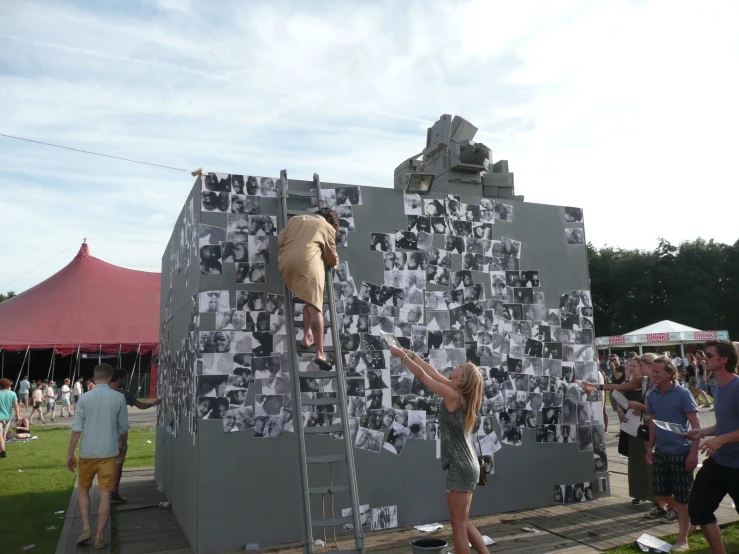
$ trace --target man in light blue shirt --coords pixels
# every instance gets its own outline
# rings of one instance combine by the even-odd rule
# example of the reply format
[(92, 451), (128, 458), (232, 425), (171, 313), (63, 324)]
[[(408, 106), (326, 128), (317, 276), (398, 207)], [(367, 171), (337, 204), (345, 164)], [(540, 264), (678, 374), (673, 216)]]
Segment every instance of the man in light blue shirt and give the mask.
[(115, 484), (115, 458), (121, 454), (127, 443), (129, 425), (125, 397), (109, 387), (114, 368), (107, 364), (99, 364), (94, 371), (95, 388), (80, 397), (75, 413), (67, 461), (68, 470), (74, 473), (77, 462), (74, 454), (78, 441), (80, 441), (78, 482), (79, 496), (79, 505), (83, 526), (82, 534), (77, 540), (77, 544), (87, 544), (91, 539), (89, 490), (96, 475), (98, 479), (98, 488), (100, 495), (97, 532), (94, 549), (102, 549), (104, 545), (103, 533), (110, 513), (111, 492)]
[(20, 380), (18, 392), (19, 401), (25, 408), (27, 410), (29, 406), (29, 395), (30, 383), (28, 380), (28, 375), (23, 375), (21, 382)]

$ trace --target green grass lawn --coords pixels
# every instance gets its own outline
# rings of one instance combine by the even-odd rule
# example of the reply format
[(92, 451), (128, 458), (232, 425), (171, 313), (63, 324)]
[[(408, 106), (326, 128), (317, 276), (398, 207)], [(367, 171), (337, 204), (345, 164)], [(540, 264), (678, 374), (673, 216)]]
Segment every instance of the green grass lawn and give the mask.
[[(31, 429), (38, 439), (19, 443), (6, 444), (7, 458), (0, 460), (0, 519), (2, 523), (2, 553), (23, 552), (23, 547), (34, 544), (35, 548), (28, 550), (33, 553), (44, 554), (54, 552), (64, 522), (64, 518), (76, 476), (66, 469), (66, 458), (71, 432), (67, 427), (47, 428), (35, 426)], [(155, 432), (150, 428), (132, 428), (129, 433), (129, 447), (125, 467), (154, 466)]]
[[(722, 528), (722, 536), (727, 553), (739, 552), (739, 522)], [(689, 538), (690, 554), (711, 554), (711, 551), (703, 535), (698, 531), (696, 534)], [(635, 541), (628, 545), (607, 550), (607, 554), (642, 554)], [(659, 538), (670, 544), (674, 544), (678, 535), (670, 535)]]

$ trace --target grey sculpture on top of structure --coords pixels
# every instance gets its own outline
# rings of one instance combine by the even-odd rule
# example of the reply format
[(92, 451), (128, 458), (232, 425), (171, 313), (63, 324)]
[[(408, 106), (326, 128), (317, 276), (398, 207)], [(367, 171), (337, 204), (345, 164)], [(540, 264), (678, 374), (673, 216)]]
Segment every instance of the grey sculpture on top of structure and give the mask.
[(395, 169), (394, 180), (394, 188), (419, 193), (427, 193), (433, 183), (434, 193), (458, 193), (461, 187), (469, 186), (469, 192), (490, 198), (501, 198), (523, 200), (523, 196), (515, 196), (513, 173), (509, 172), (507, 159), (492, 163), (492, 150), (483, 144), (474, 142), (474, 137), (478, 129), (473, 125), (459, 116), (443, 114), (433, 126), (428, 129), (426, 146), (422, 152), (407, 159)]

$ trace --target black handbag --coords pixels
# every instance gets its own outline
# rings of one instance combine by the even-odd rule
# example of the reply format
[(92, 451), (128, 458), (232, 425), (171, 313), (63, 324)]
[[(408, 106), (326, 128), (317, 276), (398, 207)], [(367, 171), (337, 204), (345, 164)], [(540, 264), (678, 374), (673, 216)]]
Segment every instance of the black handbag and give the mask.
[(637, 430), (637, 437), (645, 441), (649, 441), (650, 437), (650, 433), (649, 426), (644, 424), (640, 424)]
[[(486, 465), (483, 456), (478, 456), (477, 458), (479, 466), (479, 477), (477, 485), (480, 486), (486, 486)], [(481, 453), (481, 445), (479, 435), (476, 434), (479, 448)]]

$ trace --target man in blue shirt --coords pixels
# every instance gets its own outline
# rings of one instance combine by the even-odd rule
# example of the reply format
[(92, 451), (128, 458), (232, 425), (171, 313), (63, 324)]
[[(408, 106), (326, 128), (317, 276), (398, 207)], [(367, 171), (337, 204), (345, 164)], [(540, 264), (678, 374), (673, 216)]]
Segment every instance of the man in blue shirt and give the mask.
[(83, 527), (82, 533), (77, 540), (78, 545), (87, 543), (91, 540), (90, 521), (90, 502), (89, 493), (94, 477), (97, 475), (100, 498), (98, 512), (98, 522), (95, 549), (102, 549), (104, 545), (103, 533), (110, 513), (111, 492), (115, 482), (115, 460), (121, 453), (127, 443), (129, 424), (126, 404), (124, 396), (109, 386), (113, 373), (113, 368), (107, 364), (99, 364), (94, 371), (95, 388), (83, 395), (78, 402), (72, 426), (72, 434), (68, 451), (67, 468), (73, 473), (77, 464), (74, 453), (78, 442), (80, 441), (78, 482), (79, 496), (79, 506)]
[(29, 395), (30, 383), (28, 380), (28, 375), (23, 375), (21, 382), (20, 380), (18, 392), (19, 401), (25, 408), (27, 411), (29, 404)]
[(659, 504), (677, 513), (679, 529), (677, 542), (672, 547), (671, 552), (685, 551), (689, 549), (687, 541), (690, 525), (688, 509), (688, 502), (693, 480), (693, 471), (697, 467), (698, 459), (699, 440), (691, 440), (679, 434), (656, 427), (654, 420), (677, 424), (686, 432), (689, 421), (692, 429), (699, 429), (699, 423), (696, 403), (689, 391), (682, 387), (676, 382), (677, 369), (671, 359), (665, 356), (658, 356), (652, 364), (653, 381), (656, 385), (647, 396), (647, 413), (653, 416), (650, 422), (650, 436), (646, 458), (647, 463), (653, 466), (652, 475), (652, 484), (653, 492)]
[(700, 526), (713, 554), (726, 554), (714, 513), (727, 493), (733, 500), (735, 505), (739, 507), (739, 378), (736, 374), (738, 354), (734, 344), (727, 340), (710, 341), (705, 344), (705, 370), (716, 377), (717, 385), (714, 389), (716, 424), (708, 428), (691, 430), (689, 437), (694, 440), (706, 437), (714, 437), (701, 444), (701, 451), (709, 456), (698, 473), (689, 500), (689, 511), (691, 524)]

